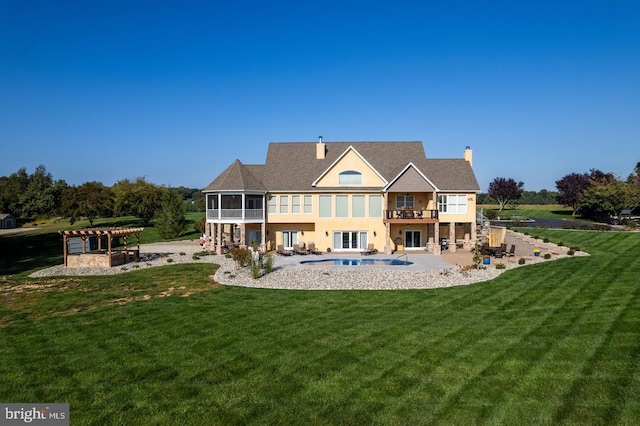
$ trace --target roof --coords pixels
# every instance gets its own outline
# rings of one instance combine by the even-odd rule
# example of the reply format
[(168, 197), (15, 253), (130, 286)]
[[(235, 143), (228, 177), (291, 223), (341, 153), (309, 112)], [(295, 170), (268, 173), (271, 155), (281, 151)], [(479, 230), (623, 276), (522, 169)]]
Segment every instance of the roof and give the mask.
[(14, 217), (10, 214), (6, 213), (0, 213), (0, 220), (3, 220), (7, 218)]
[(266, 191), (264, 184), (255, 175), (262, 177), (262, 170), (265, 166), (250, 165), (244, 166), (237, 158), (232, 164), (204, 189), (204, 191), (248, 191), (253, 190), (262, 191)]
[(70, 230), (58, 231), (62, 235), (68, 236), (105, 235), (110, 235), (121, 236), (141, 233), (145, 229), (141, 227), (137, 228), (104, 227), (100, 228), (87, 228), (76, 230)]
[(394, 179), (412, 162), (440, 191), (476, 191), (480, 189), (470, 164), (463, 159), (427, 159), (422, 142), (418, 141), (396, 142), (325, 142), (325, 159), (316, 159), (316, 142), (273, 142), (269, 144), (265, 165), (244, 165), (237, 159), (212, 182), (203, 191), (243, 190), (280, 191), (314, 191), (313, 183), (350, 147), (354, 149), (389, 183)]

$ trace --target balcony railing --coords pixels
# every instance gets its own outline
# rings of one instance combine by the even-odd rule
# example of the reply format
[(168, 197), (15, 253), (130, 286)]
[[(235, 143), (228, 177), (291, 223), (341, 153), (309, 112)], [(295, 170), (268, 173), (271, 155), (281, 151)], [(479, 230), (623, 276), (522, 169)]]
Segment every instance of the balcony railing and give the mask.
[[(234, 219), (243, 220), (243, 209), (207, 209), (207, 219)], [(263, 209), (244, 209), (244, 219), (253, 220), (259, 220), (263, 219)]]
[(385, 219), (398, 219), (402, 220), (423, 219), (438, 219), (438, 210), (425, 210), (403, 209), (393, 209), (389, 210), (385, 210)]

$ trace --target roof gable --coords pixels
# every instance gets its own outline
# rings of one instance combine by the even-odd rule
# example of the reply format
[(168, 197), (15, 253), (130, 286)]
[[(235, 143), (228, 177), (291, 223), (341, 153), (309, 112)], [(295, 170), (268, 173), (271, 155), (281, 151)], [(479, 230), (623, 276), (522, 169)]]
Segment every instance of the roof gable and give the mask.
[(438, 191), (438, 189), (411, 161), (389, 184), (385, 186), (384, 190), (390, 192), (431, 192)]
[(311, 185), (313, 187), (334, 187), (338, 185), (338, 179), (337, 174), (342, 171), (350, 170), (354, 170), (363, 174), (363, 182), (362, 186), (382, 186), (387, 183), (386, 179), (351, 145), (332, 163), (332, 164), (323, 171)]

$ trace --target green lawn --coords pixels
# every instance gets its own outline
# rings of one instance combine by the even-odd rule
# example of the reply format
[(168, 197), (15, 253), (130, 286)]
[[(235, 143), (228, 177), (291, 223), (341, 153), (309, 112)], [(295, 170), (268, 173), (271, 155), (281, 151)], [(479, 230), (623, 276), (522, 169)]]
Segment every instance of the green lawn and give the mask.
[[(580, 217), (573, 217), (571, 208), (564, 207), (560, 205), (520, 205), (512, 209), (510, 206), (505, 207), (499, 214), (500, 217), (507, 218), (513, 216), (531, 218), (531, 217), (557, 219), (563, 219), (580, 220)], [(477, 208), (490, 209), (498, 211), (498, 205), (482, 205)]]
[[(28, 280), (24, 273), (2, 277), (3, 303), (0, 325), (0, 400), (16, 402), (70, 402), (72, 424), (126, 425), (169, 424), (480, 424), (640, 424), (640, 234), (538, 229), (536, 234), (592, 253), (590, 257), (573, 257), (510, 270), (491, 282), (437, 290), (403, 291), (291, 291), (220, 287), (211, 282), (211, 265), (174, 265), (153, 270), (142, 270), (115, 277)], [(131, 296), (127, 304), (114, 303), (120, 289)], [(21, 294), (6, 289), (19, 286), (26, 287)], [(163, 292), (173, 288), (173, 294), (165, 297)]]

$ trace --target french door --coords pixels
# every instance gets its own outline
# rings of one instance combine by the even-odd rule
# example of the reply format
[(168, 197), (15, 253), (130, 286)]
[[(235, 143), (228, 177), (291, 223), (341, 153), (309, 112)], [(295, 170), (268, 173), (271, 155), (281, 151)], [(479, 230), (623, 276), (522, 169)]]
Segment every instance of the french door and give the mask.
[(421, 231), (417, 230), (405, 230), (405, 240), (404, 245), (405, 249), (420, 248), (422, 247), (421, 238)]
[(366, 249), (368, 240), (366, 231), (336, 231), (333, 235), (333, 250), (336, 251), (362, 250)]

